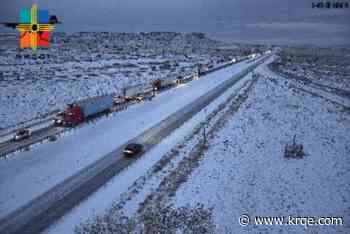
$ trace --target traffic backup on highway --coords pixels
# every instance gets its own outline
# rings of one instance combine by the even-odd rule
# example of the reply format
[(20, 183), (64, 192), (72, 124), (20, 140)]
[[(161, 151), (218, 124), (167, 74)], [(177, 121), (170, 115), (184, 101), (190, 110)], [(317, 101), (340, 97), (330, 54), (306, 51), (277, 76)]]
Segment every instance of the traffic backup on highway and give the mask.
[[(0, 155), (4, 156), (11, 153), (27, 148), (31, 145), (49, 139), (51, 142), (56, 140), (56, 135), (75, 127), (83, 123), (87, 123), (98, 119), (109, 114), (127, 109), (130, 106), (145, 101), (151, 101), (153, 97), (169, 89), (178, 87), (187, 83), (193, 80), (198, 80), (200, 77), (239, 62), (251, 59), (262, 54), (254, 54), (243, 56), (238, 56), (228, 61), (220, 60), (215, 66), (212, 64), (200, 64), (193, 73), (183, 76), (177, 76), (176, 78), (156, 79), (150, 82), (124, 88), (118, 93), (107, 94), (84, 99), (67, 104), (66, 108), (59, 111), (50, 118), (44, 122), (40, 121), (28, 124), (29, 127), (21, 127), (13, 136), (13, 140), (18, 142), (14, 145), (11, 140), (5, 141), (0, 146)], [(34, 139), (30, 139), (32, 133)], [(7, 134), (11, 135), (12, 133)]]
[(350, 233), (350, 160), (350, 59), (348, 13), (345, 3), (299, 3), (288, 4), (284, 1), (228, 1), (123, 1), (62, 1), (31, 4), (16, 0), (10, 4), (0, 3), (0, 72), (0, 234), (42, 233), (53, 234), (197, 233), (204, 234), (259, 233)]

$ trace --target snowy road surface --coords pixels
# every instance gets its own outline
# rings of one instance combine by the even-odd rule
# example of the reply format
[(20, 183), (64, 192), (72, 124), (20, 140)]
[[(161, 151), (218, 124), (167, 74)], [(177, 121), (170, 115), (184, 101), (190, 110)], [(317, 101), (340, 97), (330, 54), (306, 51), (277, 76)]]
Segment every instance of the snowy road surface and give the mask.
[[(213, 117), (207, 122), (208, 138), (207, 147), (203, 147), (201, 130), (188, 131), (202, 119), (204, 111), (181, 127), (164, 140), (162, 144), (155, 147), (147, 153), (147, 157), (138, 161), (114, 178), (96, 193), (73, 210), (46, 232), (51, 233), (71, 233), (76, 229), (85, 234), (93, 230), (102, 233), (124, 230), (126, 220), (136, 224), (136, 228), (166, 228), (167, 233), (181, 233), (183, 225), (191, 230), (201, 227), (209, 227), (206, 222), (208, 217), (215, 226), (215, 233), (349, 233), (350, 207), (349, 195), (350, 191), (350, 162), (348, 156), (350, 152), (350, 120), (349, 111), (325, 98), (311, 94), (295, 87), (291, 82), (271, 72), (262, 65), (257, 70), (262, 76), (249, 87), (239, 91), (243, 95), (224, 97), (230, 100), (223, 105), (217, 100), (209, 105), (208, 112)], [(261, 225), (253, 223), (256, 216), (265, 217), (341, 217), (344, 224), (324, 225)], [(301, 158), (284, 158), (284, 147), (292, 141), (295, 134), (297, 143), (303, 144), (305, 156)], [(194, 210), (197, 215), (192, 223), (184, 216), (171, 216), (161, 208), (168, 207), (176, 211), (184, 207)], [(251, 220), (248, 226), (239, 225), (239, 217), (244, 214), (249, 215)], [(196, 209), (199, 203), (211, 214), (202, 216), (201, 210)], [(160, 214), (161, 219), (153, 219), (156, 215)], [(157, 213), (147, 213), (151, 209)], [(76, 226), (79, 222), (83, 222), (81, 226)], [(226, 92), (235, 93), (232, 89)]]
[[(0, 230), (6, 233), (21, 233), (25, 232), (34, 233), (40, 232), (82, 201), (91, 195), (117, 174), (127, 167), (133, 164), (138, 157), (129, 158), (125, 158), (122, 152), (126, 143), (118, 148), (82, 170), (73, 176), (62, 182), (24, 206), (17, 210), (4, 220), (1, 221)], [(165, 119), (143, 132), (135, 138), (132, 139), (128, 142), (138, 142), (144, 145), (144, 151), (146, 152), (162, 141), (166, 137), (197, 113), (218, 97), (222, 95), (225, 91), (247, 75), (251, 71), (260, 64), (260, 62), (255, 65), (244, 70), (238, 74), (223, 82), (213, 88), (208, 92), (198, 97), (193, 101)], [(145, 156), (141, 155), (142, 159)]]
[[(127, 200), (124, 195), (129, 188), (133, 189), (132, 185), (135, 183), (138, 184), (140, 180), (145, 182), (151, 168), (163, 160), (167, 161), (165, 155), (179, 142), (185, 141), (191, 146), (193, 142), (186, 140), (188, 135), (198, 127), (209, 115), (220, 116), (212, 113), (220, 106), (223, 106), (232, 95), (237, 96), (241, 89), (242, 89), (251, 83), (251, 73), (250, 73), (226, 91), (211, 103), (203, 110), (184, 123), (184, 124), (162, 140), (162, 142), (154, 147), (149, 151), (139, 160), (130, 165), (128, 169), (123, 171), (114, 177), (107, 183), (91, 196), (72, 209), (72, 210), (46, 230), (44, 233), (72, 233), (76, 225), (92, 217), (97, 214), (102, 214), (111, 207), (116, 198), (123, 197)], [(147, 183), (153, 185), (161, 182), (156, 178), (147, 180)], [(171, 164), (175, 165), (179, 162), (179, 158), (174, 158), (171, 162)], [(130, 208), (130, 212), (138, 207), (135, 206)]]
[(49, 137), (57, 135), (61, 133), (65, 130), (64, 127), (55, 127), (50, 124), (50, 125), (34, 131), (30, 130), (31, 134), (29, 138), (23, 139), (19, 141), (14, 141), (13, 139), (0, 143), (0, 157), (4, 157), (9, 154), (14, 152), (28, 148), (32, 145), (43, 141), (49, 138)]
[(30, 151), (21, 153), (13, 157), (0, 161), (0, 217), (3, 217), (72, 175), (78, 171), (102, 157), (137, 135), (178, 110), (195, 99), (231, 77), (251, 65), (243, 62), (208, 75), (200, 79), (189, 83), (176, 89), (170, 90), (157, 96), (152, 102), (145, 103), (132, 107), (128, 110), (108, 118), (103, 119), (94, 124), (90, 124), (70, 133), (56, 142), (40, 145)]

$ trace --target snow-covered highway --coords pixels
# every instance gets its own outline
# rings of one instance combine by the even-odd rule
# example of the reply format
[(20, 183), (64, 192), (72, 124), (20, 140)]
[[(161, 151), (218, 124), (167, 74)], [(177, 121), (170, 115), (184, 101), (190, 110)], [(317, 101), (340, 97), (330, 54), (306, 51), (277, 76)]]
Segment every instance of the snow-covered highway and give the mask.
[[(94, 166), (96, 161), (103, 162), (107, 158), (114, 158), (115, 164), (120, 158), (116, 157), (121, 147), (130, 140), (168, 118), (190, 104), (194, 102), (216, 88), (233, 84), (226, 82), (230, 81), (233, 76), (249, 72), (246, 70), (256, 63), (250, 63), (242, 62), (207, 75), (198, 80), (193, 81), (187, 84), (160, 94), (151, 102), (144, 103), (132, 107), (128, 110), (103, 119), (94, 124), (87, 125), (75, 131), (70, 132), (66, 137), (60, 139), (56, 142), (41, 145), (30, 151), (21, 153), (14, 157), (0, 161), (0, 217), (4, 217), (41, 195), (55, 186), (61, 183), (90, 165)], [(108, 166), (114, 166), (116, 165), (108, 161)], [(148, 142), (150, 137), (141, 138)], [(4, 223), (0, 223), (1, 229), (5, 227)], [(125, 166), (120, 164), (120, 170)], [(242, 76), (235, 76), (235, 80)], [(104, 168), (102, 163), (101, 170)]]

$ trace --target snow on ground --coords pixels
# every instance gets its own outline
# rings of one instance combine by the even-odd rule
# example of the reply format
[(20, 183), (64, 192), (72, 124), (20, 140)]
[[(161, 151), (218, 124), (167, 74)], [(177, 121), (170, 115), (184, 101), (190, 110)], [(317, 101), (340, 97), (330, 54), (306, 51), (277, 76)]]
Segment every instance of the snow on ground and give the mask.
[[(177, 206), (194, 205), (200, 201), (207, 207), (213, 207), (214, 219), (217, 226), (217, 233), (300, 233), (304, 232), (319, 233), (349, 233), (350, 208), (350, 162), (348, 156), (350, 152), (350, 117), (348, 112), (343, 112), (341, 108), (321, 99), (299, 91), (289, 89), (284, 80), (280, 80), (275, 76), (272, 81), (261, 77), (256, 87), (243, 107), (225, 126), (210, 143), (210, 146), (199, 166), (191, 175), (189, 180), (177, 192), (173, 201)], [(327, 226), (309, 227), (307, 231), (304, 226), (256, 226), (252, 225), (245, 227), (239, 225), (238, 218), (244, 214), (255, 216), (315, 216), (320, 217), (331, 216), (344, 218), (344, 226)], [(287, 159), (283, 157), (285, 144), (290, 143), (296, 133), (297, 141), (303, 144), (306, 155), (303, 159)]]
[[(186, 141), (183, 151), (190, 151), (194, 144), (198, 143), (198, 138), (188, 140), (188, 135), (192, 134), (206, 118), (231, 96), (233, 92), (236, 93), (252, 79), (250, 74), (244, 78), (192, 118), (166, 138), (158, 145), (153, 148), (135, 163), (125, 170), (124, 170), (86, 200), (79, 205), (49, 228), (45, 233), (72, 233), (78, 224), (92, 218), (97, 215), (103, 215), (113, 204), (125, 202), (125, 213), (129, 215), (135, 214), (139, 203), (145, 199), (145, 196), (152, 191), (153, 187), (158, 186), (165, 174), (178, 165), (182, 158), (174, 156), (171, 149), (182, 143)], [(159, 167), (154, 165), (161, 165), (165, 164), (166, 166), (162, 168), (163, 176), (154, 176), (150, 168)], [(142, 191), (136, 193), (133, 188), (138, 186), (142, 187)], [(166, 165), (167, 157), (163, 156), (166, 155), (171, 159), (171, 165)]]
[(140, 104), (132, 107), (125, 111), (116, 114), (108, 118), (102, 119), (93, 124), (89, 124), (54, 142), (52, 142), (36, 147), (30, 151), (18, 153), (15, 157), (11, 157), (7, 159), (0, 160), (0, 216), (3, 216), (18, 208), (37, 196), (41, 194), (88, 165), (94, 162), (101, 157), (111, 152), (126, 142), (194, 100), (200, 96), (244, 69), (250, 66), (242, 62), (202, 77), (201, 79), (190, 82), (176, 89), (172, 89), (157, 96), (150, 102)]
[(17, 49), (17, 34), (7, 34), (1, 35), (0, 56), (0, 113), (0, 130), (15, 126), (24, 122), (43, 117), (55, 110), (62, 109), (68, 104), (83, 98), (109, 93), (120, 92), (124, 88), (132, 85), (149, 83), (153, 80), (159, 78), (170, 78), (174, 79), (178, 76), (192, 72), (198, 63), (217, 62), (221, 60), (229, 61), (235, 56), (240, 55), (241, 51), (237, 49), (218, 49), (223, 43), (196, 34), (168, 33), (142, 33), (138, 34), (108, 33), (80, 33), (74, 34), (54, 33), (50, 49), (40, 49), (34, 56), (31, 51), (21, 51)]
[[(349, 233), (350, 207), (350, 161), (348, 157), (350, 150), (350, 116), (348, 110), (321, 97), (293, 88), (292, 83), (269, 72), (267, 77), (267, 68), (258, 67), (258, 72), (263, 74), (251, 89), (246, 89), (246, 94), (233, 99), (219, 112), (215, 113), (216, 118), (209, 121), (207, 147), (203, 146), (202, 131), (193, 132), (162, 157), (164, 160), (147, 172), (143, 180), (138, 180), (128, 188), (128, 192), (120, 195), (118, 190), (116, 202), (103, 216), (99, 214), (86, 222), (86, 217), (81, 218), (82, 224), (76, 231), (80, 233), (89, 233), (93, 230), (104, 234), (113, 229), (117, 232), (127, 227), (135, 233), (142, 233), (142, 228), (155, 227), (151, 230), (165, 230), (169, 233), (183, 233), (190, 225), (190, 230), (203, 230), (197, 233), (211, 233), (213, 224), (215, 233)], [(280, 216), (289, 217), (343, 217), (343, 225), (335, 226), (275, 225), (253, 225), (254, 218), (258, 216), (275, 217)], [(285, 145), (291, 143), (295, 135), (298, 143), (302, 144), (306, 155), (299, 159), (284, 158)], [(240, 226), (239, 217), (244, 214), (250, 215), (252, 223), (247, 226)], [(191, 210), (191, 215), (176, 213), (184, 207)], [(99, 206), (95, 196), (95, 203), (90, 203), (90, 210), (93, 205)], [(55, 234), (65, 229), (53, 229)], [(126, 173), (132, 173), (131, 167)], [(80, 217), (85, 214), (81, 210)]]
[[(336, 85), (331, 84), (330, 86), (324, 86), (320, 83), (314, 83), (303, 82), (303, 80), (296, 79), (294, 75), (279, 72), (279, 69), (274, 66), (270, 66), (270, 68), (266, 67), (262, 67), (260, 70), (260, 73), (266, 76), (272, 76), (276, 75), (269, 69), (273, 69), (277, 73), (283, 78), (287, 79), (292, 77), (293, 81), (295, 81), (289, 84), (294, 87), (314, 95), (319, 96), (330, 101), (334, 103), (342, 106), (345, 108), (350, 108), (350, 95), (345, 93), (348, 91), (334, 88)], [(344, 79), (344, 84), (350, 81), (350, 80)], [(332, 81), (338, 85), (339, 85), (337, 80), (336, 82)]]
[[(101, 211), (105, 210), (108, 203), (107, 216), (117, 217), (110, 219), (106, 222), (111, 224), (112, 228), (106, 228), (113, 232), (119, 233), (125, 225), (117, 225), (121, 220), (126, 220), (114, 214), (119, 214), (120, 210), (129, 216), (134, 215), (142, 205), (147, 197), (154, 192), (155, 188), (164, 184), (164, 177), (171, 177), (170, 173), (173, 173), (174, 169), (186, 159), (186, 155), (202, 140), (202, 135), (197, 133), (202, 132), (204, 122), (207, 129), (211, 128), (211, 123), (217, 121), (227, 110), (227, 103), (229, 103), (234, 99), (240, 99), (241, 95), (246, 92), (253, 83), (249, 74), (245, 79), (226, 92), (220, 97), (212, 103), (204, 110), (176, 131), (163, 142), (154, 148), (151, 152), (147, 153), (143, 159), (138, 161), (134, 166), (142, 167), (137, 169), (132, 166), (124, 173), (133, 175), (135, 181), (125, 193), (125, 180), (123, 174), (119, 175), (101, 191), (90, 198), (76, 209), (65, 217), (62, 221), (50, 228), (49, 233), (70, 233), (75, 225), (88, 219), (93, 221), (95, 216), (90, 213), (101, 216)], [(173, 211), (167, 209), (155, 211), (160, 219), (157, 223), (154, 216), (151, 217), (151, 228), (155, 227), (155, 224), (161, 224), (165, 221), (164, 217), (167, 216), (171, 222), (176, 221), (171, 217), (182, 217), (180, 220), (185, 218), (187, 223), (184, 228), (190, 226), (192, 231), (196, 230), (203, 234), (203, 224), (206, 223), (210, 226), (210, 217), (207, 211), (198, 206), (194, 209), (183, 208)], [(160, 160), (149, 169), (144, 163), (148, 164), (151, 160), (155, 162)], [(187, 132), (193, 130), (189, 135), (178, 134), (187, 128)], [(193, 228), (192, 222), (198, 223), (198, 217), (200, 225), (195, 225), (199, 229)], [(110, 201), (113, 195), (115, 200), (111, 206)], [(171, 229), (166, 229), (166, 233), (171, 233)], [(142, 176), (136, 179), (135, 173)], [(114, 188), (119, 188), (116, 192)], [(99, 210), (95, 214), (94, 210)], [(241, 91), (237, 91), (242, 87)], [(95, 231), (100, 232), (96, 228)], [(169, 141), (173, 143), (168, 144)], [(146, 173), (143, 172), (148, 169)], [(167, 150), (168, 152), (164, 155)]]
[(302, 81), (307, 83), (311, 82), (317, 84), (321, 88), (328, 89), (339, 95), (350, 97), (350, 80), (349, 76), (350, 72), (350, 48), (284, 48), (279, 54), (279, 59), (273, 64), (273, 68), (297, 80)]

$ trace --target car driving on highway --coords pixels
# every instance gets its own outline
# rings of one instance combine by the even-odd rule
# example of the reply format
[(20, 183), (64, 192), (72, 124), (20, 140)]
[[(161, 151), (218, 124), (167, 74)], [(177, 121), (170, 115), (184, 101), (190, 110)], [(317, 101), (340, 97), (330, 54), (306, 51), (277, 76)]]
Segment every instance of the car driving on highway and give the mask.
[(138, 143), (131, 143), (129, 144), (124, 148), (123, 152), (125, 156), (130, 157), (135, 156), (139, 154), (143, 151), (143, 145)]
[(17, 131), (13, 138), (14, 141), (19, 141), (30, 137), (31, 134), (29, 130), (27, 129), (22, 129), (18, 131)]

